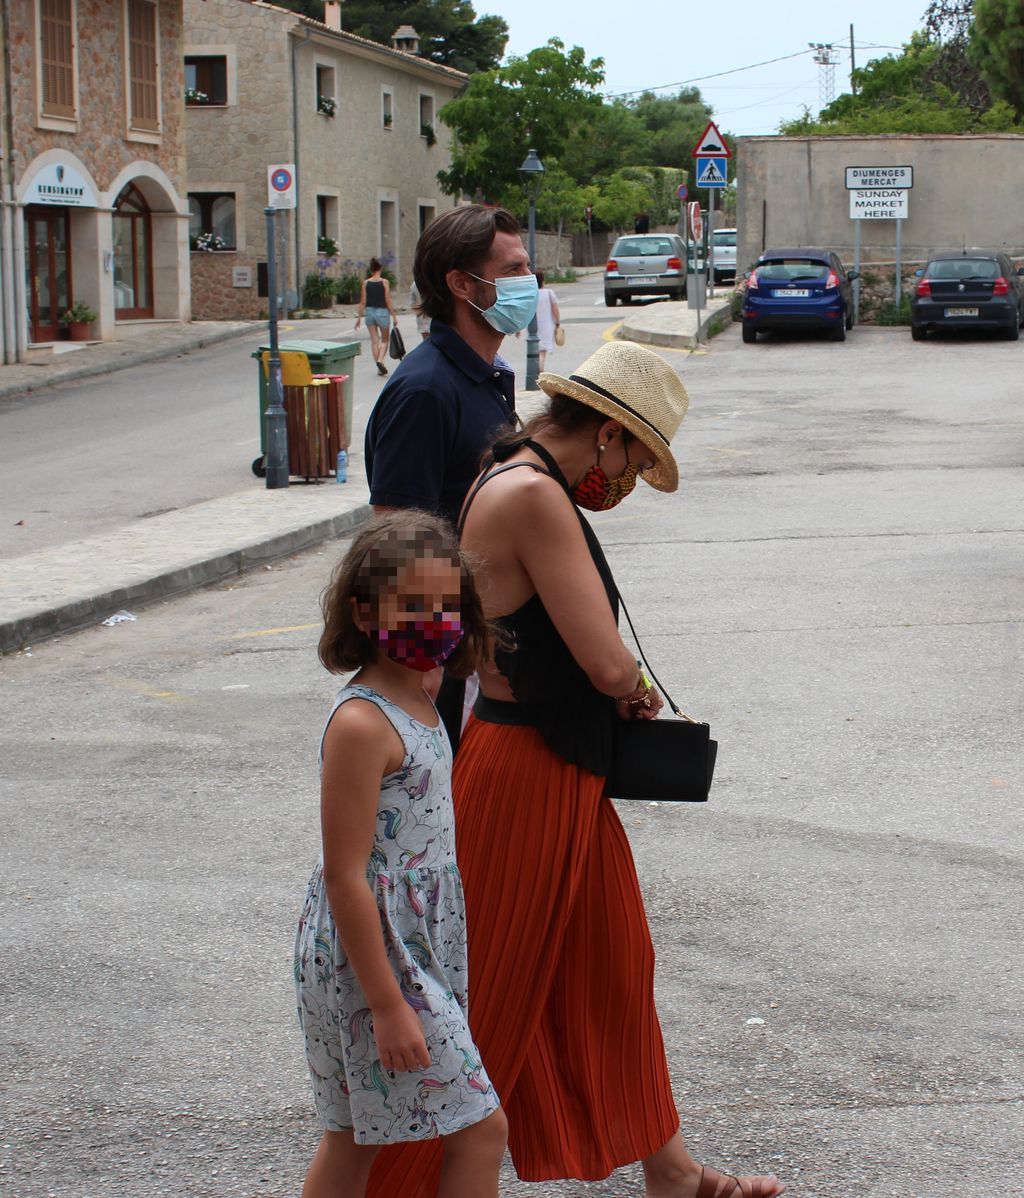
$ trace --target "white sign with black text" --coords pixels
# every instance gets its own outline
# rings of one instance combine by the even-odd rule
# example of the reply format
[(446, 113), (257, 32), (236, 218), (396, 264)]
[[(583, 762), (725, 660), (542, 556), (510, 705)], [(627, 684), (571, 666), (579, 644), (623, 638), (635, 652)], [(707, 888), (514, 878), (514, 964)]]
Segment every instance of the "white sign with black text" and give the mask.
[(847, 166), (845, 170), (845, 185), (847, 189), (870, 189), (893, 188), (908, 189), (913, 187), (913, 166)]
[(850, 191), (850, 219), (906, 219), (909, 214), (909, 191), (899, 188), (879, 188), (870, 190), (864, 189)]

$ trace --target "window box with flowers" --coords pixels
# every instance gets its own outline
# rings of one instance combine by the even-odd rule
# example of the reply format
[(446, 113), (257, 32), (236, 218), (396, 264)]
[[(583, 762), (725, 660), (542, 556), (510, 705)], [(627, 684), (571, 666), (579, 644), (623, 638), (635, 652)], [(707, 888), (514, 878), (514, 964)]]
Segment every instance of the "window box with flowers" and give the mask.
[(210, 104), (210, 98), (207, 93), (196, 88), (189, 88), (185, 89), (185, 100), (186, 106), (205, 106)]
[(436, 144), (437, 138), (433, 125), (428, 123), (421, 124), (420, 134), (425, 140), (429, 148)]
[(191, 250), (197, 252), (212, 252), (227, 251), (232, 249), (222, 237), (210, 232), (202, 232), (190, 238)]
[(332, 97), (324, 95), (319, 95), (317, 101), (317, 111), (322, 114), (328, 117), (334, 117), (337, 110), (337, 101)]

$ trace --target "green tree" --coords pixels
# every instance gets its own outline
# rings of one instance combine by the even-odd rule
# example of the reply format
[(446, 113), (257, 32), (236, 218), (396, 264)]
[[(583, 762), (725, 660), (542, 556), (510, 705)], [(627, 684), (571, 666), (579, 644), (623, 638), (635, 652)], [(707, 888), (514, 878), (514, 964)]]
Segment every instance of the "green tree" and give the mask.
[(594, 215), (601, 223), (617, 230), (632, 229), (635, 214), (643, 211), (649, 198), (649, 190), (643, 181), (630, 177), (624, 169), (597, 183), (597, 196), (593, 200)]
[(529, 148), (535, 148), (541, 160), (557, 159), (570, 134), (602, 105), (594, 89), (604, 80), (602, 59), (587, 60), (583, 49), (577, 45), (567, 51), (562, 41), (554, 38), (525, 55), (512, 57), (503, 67), (473, 75), (461, 95), (441, 108), (439, 119), (454, 131), (451, 169), (438, 173), (439, 184), (447, 194), (464, 194), (499, 202), (522, 193), (517, 171)]
[(1024, 118), (1024, 2), (1020, 0), (975, 0), (973, 7), (974, 22), (969, 41), (969, 55), (989, 86), (994, 96), (1010, 105), (1019, 119)]
[(931, 0), (923, 17), (925, 33), (936, 48), (936, 55), (925, 76), (925, 82), (942, 84), (957, 96), (959, 102), (978, 114), (988, 111), (992, 103), (992, 94), (970, 52), (974, 13), (974, 0)]
[[(343, 28), (349, 32), (389, 46), (395, 28), (403, 24), (413, 25), (419, 35), (421, 55), (430, 60), (469, 73), (494, 68), (503, 57), (509, 29), (503, 18), (491, 15), (477, 17), (471, 0), (345, 0), (342, 11)], [(301, 14), (323, 20), (324, 0), (274, 0), (279, 4)]]

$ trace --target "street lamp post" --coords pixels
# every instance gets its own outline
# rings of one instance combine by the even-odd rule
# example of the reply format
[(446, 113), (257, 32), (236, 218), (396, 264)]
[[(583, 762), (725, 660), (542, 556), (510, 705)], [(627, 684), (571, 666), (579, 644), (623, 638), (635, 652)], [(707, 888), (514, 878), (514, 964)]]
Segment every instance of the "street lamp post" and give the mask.
[[(536, 204), (545, 168), (532, 147), (526, 158), (517, 170), (526, 188), (529, 203), (528, 216), (528, 248), (531, 270), (536, 271)], [(527, 390), (538, 390), (537, 378), (539, 371), (539, 343), (536, 312), (528, 325), (527, 340), (527, 361), (525, 386)]]

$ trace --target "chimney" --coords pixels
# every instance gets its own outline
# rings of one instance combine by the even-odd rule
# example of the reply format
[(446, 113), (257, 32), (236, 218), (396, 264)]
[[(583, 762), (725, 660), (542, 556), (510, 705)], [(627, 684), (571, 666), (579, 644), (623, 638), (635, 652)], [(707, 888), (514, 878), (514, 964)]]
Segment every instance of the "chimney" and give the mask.
[(326, 0), (324, 7), (324, 23), (330, 28), (334, 30), (341, 31), (342, 27), (341, 16), (341, 5), (340, 0)]
[(419, 54), (419, 36), (416, 30), (411, 26), (406, 24), (398, 27), (392, 35), (391, 41), (393, 49), (413, 54)]

